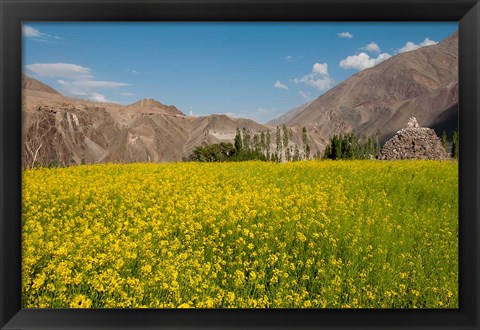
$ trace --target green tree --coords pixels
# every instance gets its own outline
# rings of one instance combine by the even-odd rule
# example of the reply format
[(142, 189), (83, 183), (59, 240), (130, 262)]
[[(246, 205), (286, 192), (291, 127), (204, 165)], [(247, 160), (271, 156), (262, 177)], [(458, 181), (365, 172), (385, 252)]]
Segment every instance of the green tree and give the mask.
[(276, 157), (277, 161), (281, 161), (282, 157), (282, 146), (281, 135), (281, 131), (280, 127), (277, 126), (276, 135)]
[(342, 151), (343, 137), (341, 133), (339, 136), (334, 135), (332, 141), (332, 159), (341, 159), (343, 150)]
[(370, 158), (370, 156), (374, 154), (374, 141), (372, 137), (368, 135), (365, 147), (365, 151), (364, 158)]
[(379, 133), (378, 130), (375, 134), (367, 137), (363, 135), (360, 137), (353, 132), (337, 135), (333, 135), (326, 147), (324, 151), (323, 158), (328, 159), (367, 159), (373, 157), (377, 157), (380, 151)]
[(233, 144), (223, 142), (219, 144), (214, 144), (206, 146), (198, 146), (194, 148), (192, 155), (190, 159), (194, 161), (205, 162), (216, 162), (227, 161), (236, 155), (237, 151)]
[(304, 157), (305, 159), (309, 159), (310, 157), (310, 146), (308, 145), (308, 141), (307, 130), (305, 126), (302, 129), (302, 139), (304, 150)]
[(305, 150), (305, 156), (304, 156), (306, 160), (310, 159), (310, 155), (311, 151), (310, 147), (307, 143)]
[(287, 128), (285, 124), (282, 126), (283, 134), (283, 147), (286, 149), (288, 145), (289, 137), (289, 133)]
[(380, 142), (380, 130), (377, 130), (375, 134), (375, 157), (378, 157), (380, 153), (381, 149)]
[(356, 147), (355, 136), (353, 133), (346, 133), (345, 135), (341, 136), (341, 148), (342, 152), (341, 153), (341, 158), (344, 159), (353, 159), (357, 156), (355, 151)]
[(235, 138), (234, 140), (234, 144), (235, 148), (239, 154), (242, 150), (242, 138), (241, 133), (239, 128), (237, 126)]
[(445, 130), (443, 130), (441, 140), (442, 145), (447, 153), (449, 152), (447, 135)]
[(266, 153), (266, 149), (265, 132), (263, 131), (261, 131), (260, 138), (260, 143), (261, 149), (263, 153)]
[(255, 151), (255, 152), (260, 154), (262, 151), (261, 143), (260, 142), (260, 138), (258, 134), (254, 134), (253, 139), (253, 148)]
[(271, 135), (270, 130), (267, 130), (266, 137), (266, 155), (267, 159), (270, 159), (270, 151), (271, 139)]
[(247, 128), (243, 128), (243, 148), (245, 152), (249, 152), (251, 148), (251, 139), (250, 132), (245, 129)]
[(299, 161), (300, 159), (300, 153), (297, 143), (295, 146), (293, 158), (293, 161)]

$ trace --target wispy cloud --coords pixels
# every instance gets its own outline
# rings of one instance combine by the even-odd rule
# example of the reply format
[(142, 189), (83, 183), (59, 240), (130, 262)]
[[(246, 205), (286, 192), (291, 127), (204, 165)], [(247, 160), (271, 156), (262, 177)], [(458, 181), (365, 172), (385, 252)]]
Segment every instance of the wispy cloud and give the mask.
[(110, 102), (105, 96), (101, 94), (96, 92), (92, 92), (90, 96), (90, 98), (92, 101), (99, 102)]
[(354, 55), (349, 56), (346, 58), (340, 61), (339, 66), (344, 69), (355, 69), (360, 71), (374, 66), (386, 60), (392, 56), (390, 54), (386, 53), (379, 54), (376, 58), (370, 56), (364, 52)]
[(27, 25), (23, 25), (22, 28), (22, 33), (24, 37), (41, 37), (44, 35), (39, 30)]
[(90, 68), (84, 67), (79, 65), (66, 63), (37, 63), (26, 65), (26, 67), (28, 72), (44, 77), (66, 78), (73, 79), (86, 79), (94, 77)]
[(305, 57), (302, 55), (297, 56), (289, 55), (285, 57), (284, 56), (284, 61), (288, 62), (292, 62), (303, 58)]
[(315, 88), (321, 91), (325, 91), (331, 88), (334, 84), (334, 80), (329, 76), (327, 63), (314, 63), (311, 73), (307, 74), (302, 77), (293, 79), (293, 82), (297, 84), (303, 83), (307, 86)]
[(289, 89), (287, 85), (284, 84), (278, 80), (274, 85), (275, 88), (288, 90)]
[(60, 37), (44, 33), (28, 25), (24, 24), (22, 26), (22, 36), (26, 38), (31, 38), (36, 41), (45, 42), (50, 42), (54, 39), (57, 40), (61, 39)]
[(89, 99), (93, 101), (102, 102), (109, 102), (105, 96), (97, 91), (99, 90), (106, 89), (114, 89), (127, 86), (130, 84), (121, 82), (100, 80), (95, 80), (92, 70), (90, 68), (75, 64), (67, 63), (34, 63), (34, 64), (25, 65), (27, 73), (46, 78), (63, 78), (56, 81), (61, 87), (61, 89), (65, 94)]
[(341, 38), (353, 38), (353, 35), (349, 32), (340, 32), (342, 33), (338, 33), (337, 36)]
[(129, 86), (129, 84), (125, 83), (110, 81), (88, 80), (73, 80), (75, 81), (68, 82), (68, 84), (81, 88), (103, 89), (109, 89), (121, 87), (125, 86)]
[(398, 52), (401, 53), (418, 49), (425, 46), (428, 46), (437, 44), (439, 42), (431, 40), (428, 37), (424, 39), (424, 41), (419, 44), (409, 41), (401, 48), (400, 48)]
[(306, 101), (310, 101), (312, 99), (311, 94), (312, 93), (305, 92), (301, 90), (300, 89), (299, 93), (303, 100)]
[(380, 48), (377, 43), (373, 42), (371, 42), (365, 46), (361, 48), (360, 49), (360, 50), (364, 50), (370, 52), (376, 53), (380, 53)]

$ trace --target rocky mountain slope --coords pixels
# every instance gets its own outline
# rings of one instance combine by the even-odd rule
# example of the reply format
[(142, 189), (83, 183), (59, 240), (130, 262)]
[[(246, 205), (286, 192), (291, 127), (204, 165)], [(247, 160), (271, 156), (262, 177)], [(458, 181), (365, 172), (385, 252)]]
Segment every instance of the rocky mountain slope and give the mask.
[(353, 131), (357, 133), (372, 134), (379, 130), (383, 141), (391, 137), (411, 117), (415, 116), (421, 125), (441, 129), (446, 129), (449, 134), (458, 127), (458, 34), (455, 33), (438, 44), (399, 54), (373, 67), (357, 73), (302, 108), (297, 107), (271, 123), (278, 125), (284, 124), (288, 126), (307, 126), (310, 131), (314, 131), (324, 138), (346, 131)]
[(153, 113), (151, 114), (157, 113), (169, 115), (176, 115), (185, 116), (185, 114), (172, 105), (168, 106), (161, 103), (153, 99), (143, 99), (127, 106), (126, 109), (133, 113)]
[[(145, 99), (126, 106), (110, 103), (91, 102), (86, 100), (65, 97), (50, 87), (32, 78), (23, 76), (23, 167), (28, 168), (35, 164), (65, 166), (86, 163), (117, 162), (125, 163), (134, 162), (169, 162), (180, 161), (188, 157), (196, 146), (222, 142), (233, 142), (237, 127), (241, 129), (245, 128), (253, 134), (269, 131), (274, 136), (274, 127), (259, 124), (249, 119), (234, 118), (224, 115), (212, 115), (200, 117), (186, 116), (174, 106), (168, 106), (152, 99)], [(291, 147), (301, 142), (301, 130), (292, 129)], [(311, 140), (312, 153), (316, 152), (321, 146)], [(274, 138), (270, 149), (274, 150)]]

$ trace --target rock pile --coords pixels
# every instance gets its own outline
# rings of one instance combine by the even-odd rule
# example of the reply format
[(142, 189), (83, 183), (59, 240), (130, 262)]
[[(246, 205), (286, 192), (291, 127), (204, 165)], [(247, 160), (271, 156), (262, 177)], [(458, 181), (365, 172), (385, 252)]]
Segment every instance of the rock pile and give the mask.
[(406, 128), (404, 128), (399, 131), (389, 140), (385, 143), (381, 151), (379, 159), (386, 160), (415, 159), (425, 159), (446, 160), (451, 158), (442, 145), (440, 140), (433, 129), (419, 126), (415, 118), (413, 116), (409, 121)]

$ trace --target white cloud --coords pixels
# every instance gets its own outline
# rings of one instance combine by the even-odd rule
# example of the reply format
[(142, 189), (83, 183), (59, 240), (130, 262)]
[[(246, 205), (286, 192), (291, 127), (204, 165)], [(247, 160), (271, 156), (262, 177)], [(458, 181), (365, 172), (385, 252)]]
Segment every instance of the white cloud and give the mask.
[(365, 46), (359, 49), (375, 53), (380, 53), (380, 47), (375, 42), (371, 42)]
[(68, 95), (74, 96), (75, 97), (79, 97), (97, 102), (110, 102), (104, 95), (90, 89), (81, 88), (63, 80), (59, 80), (57, 81), (61, 87), (62, 92), (63, 92)]
[(296, 83), (303, 83), (309, 87), (313, 87), (319, 90), (320, 91), (325, 91), (332, 87), (333, 87), (334, 81), (329, 77), (328, 76), (320, 77), (314, 74), (309, 74), (307, 75), (306, 75), (301, 78), (295, 78), (294, 81)]
[(301, 97), (302, 97), (304, 101), (310, 101), (312, 99), (311, 94), (312, 93), (305, 92), (301, 90), (300, 89), (299, 93)]
[(22, 35), (25, 37), (41, 37), (44, 35), (40, 31), (32, 27), (27, 25), (23, 25), (22, 28)]
[(410, 42), (410, 41), (405, 44), (404, 47), (400, 48), (398, 52), (401, 53), (417, 49), (425, 46), (429, 46), (437, 44), (438, 42), (431, 40), (428, 37), (424, 39), (424, 41), (419, 44), (415, 44), (414, 42)]
[(109, 89), (121, 87), (125, 86), (129, 86), (129, 84), (125, 83), (110, 81), (87, 80), (86, 80), (75, 80), (73, 81), (68, 83), (68, 84), (82, 88), (88, 88), (105, 89)]
[(325, 63), (314, 63), (311, 73), (307, 74), (300, 78), (293, 78), (293, 82), (297, 84), (302, 83), (310, 87), (316, 88), (321, 91), (325, 91), (331, 88), (334, 84), (334, 80), (329, 77), (328, 70), (328, 65)]
[(353, 35), (351, 33), (347, 32), (340, 32), (342, 33), (338, 33), (337, 35), (342, 38), (353, 38)]
[(294, 61), (292, 60), (294, 59), (293, 56), (289, 55), (285, 57), (284, 60), (288, 62)]
[(44, 42), (50, 42), (49, 38), (50, 39), (54, 39), (58, 40), (61, 39), (60, 37), (40, 32), (39, 30), (23, 23), (22, 28), (22, 36), (28, 38), (32, 38), (37, 41)]
[(120, 95), (125, 96), (132, 96), (137, 95), (135, 93), (127, 92), (121, 92)]
[(62, 63), (37, 63), (33, 64), (26, 65), (27, 70), (34, 74), (44, 77), (62, 78), (77, 79), (85, 79), (93, 77), (92, 73), (90, 68), (89, 68), (74, 64)]
[(77, 87), (73, 85), (69, 82), (62, 80), (58, 80), (57, 82), (61, 87), (62, 92), (66, 93), (67, 95), (80, 96), (87, 96), (88, 94), (84, 89)]
[(279, 81), (277, 81), (274, 85), (275, 88), (288, 90), (289, 89), (287, 85), (284, 84)]
[[(99, 93), (98, 90), (105, 89), (115, 89), (130, 85), (128, 83), (100, 80), (95, 80), (92, 70), (90, 68), (79, 65), (67, 63), (36, 63), (32, 64), (26, 65), (26, 71), (31, 74), (46, 78), (63, 78), (56, 81), (60, 85), (61, 91), (68, 95), (86, 98), (98, 102), (111, 102), (104, 95)], [(122, 96), (134, 95), (131, 93), (121, 93)]]
[(379, 54), (377, 58), (372, 58), (367, 54), (363, 52), (355, 55), (348, 56), (345, 60), (340, 61), (339, 66), (344, 69), (355, 69), (360, 71), (374, 66), (386, 60), (392, 56), (390, 54), (386, 53)]
[[(61, 87), (62, 91), (69, 95), (77, 96), (82, 97), (98, 102), (111, 102), (102, 94), (98, 93), (97, 89), (112, 89), (129, 85), (129, 84), (117, 82), (109, 81), (83, 80), (71, 80), (73, 81), (58, 80), (57, 82)], [(131, 93), (121, 93), (121, 95), (134, 95)]]
[(324, 63), (320, 64), (321, 63), (315, 63), (313, 66), (312, 72), (317, 74), (324, 75), (328, 75), (328, 64)]
[(97, 102), (109, 102), (104, 95), (100, 94), (96, 92), (93, 92), (87, 97), (91, 100)]

